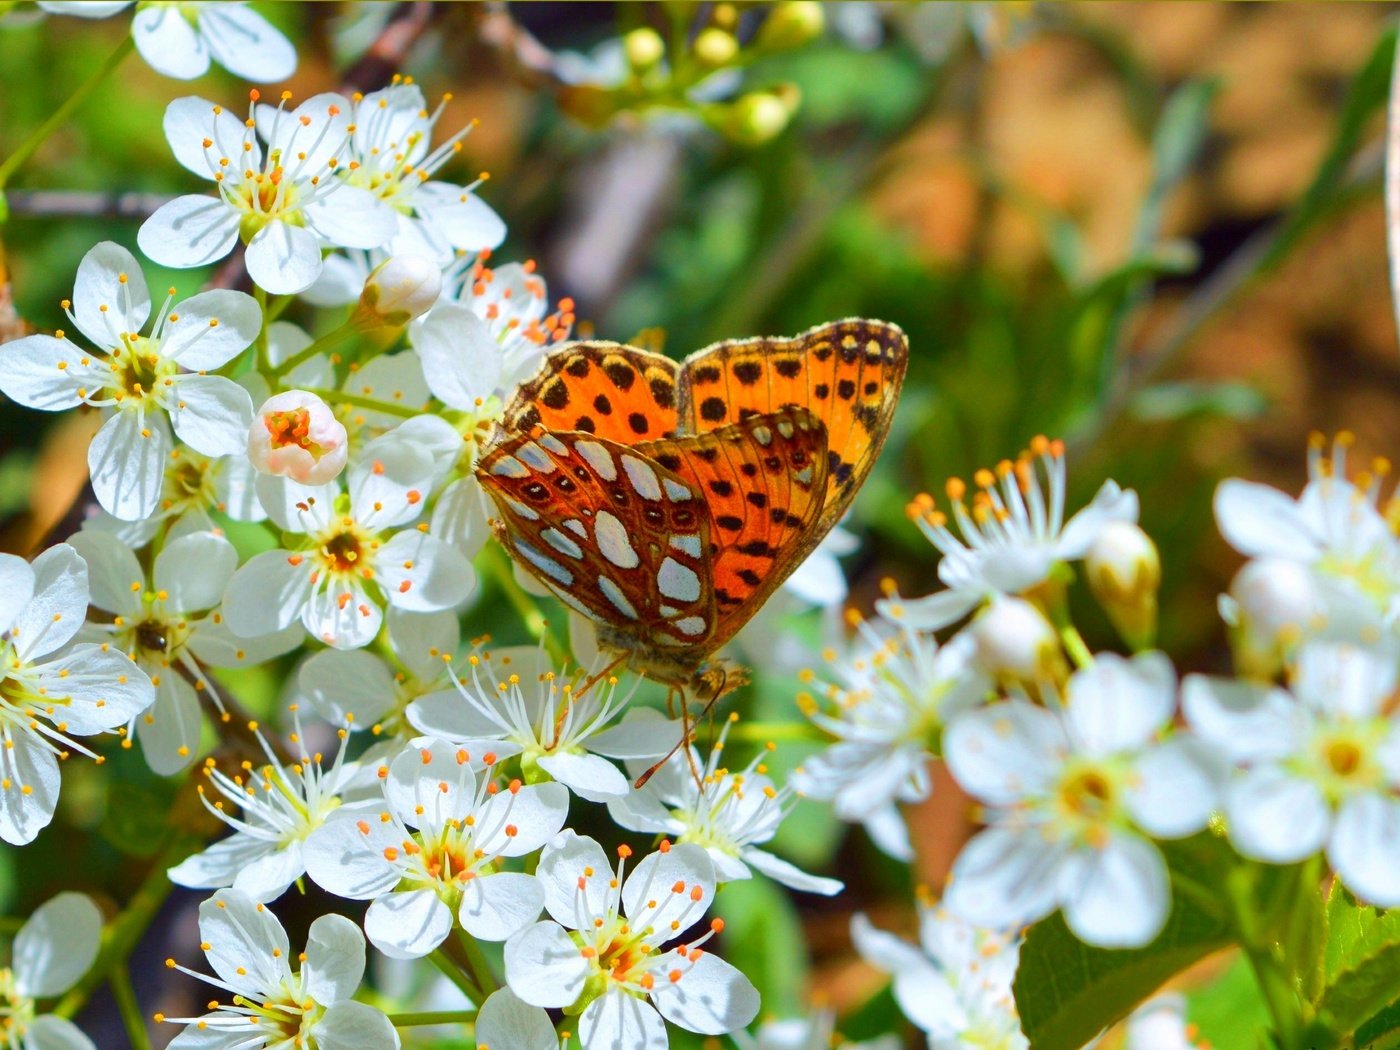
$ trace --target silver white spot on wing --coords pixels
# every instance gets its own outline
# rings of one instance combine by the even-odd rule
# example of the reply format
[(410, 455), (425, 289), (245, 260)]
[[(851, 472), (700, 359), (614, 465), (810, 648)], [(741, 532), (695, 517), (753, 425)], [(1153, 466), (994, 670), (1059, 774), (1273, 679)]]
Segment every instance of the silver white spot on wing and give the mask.
[(684, 535), (672, 535), (669, 540), (670, 546), (695, 558), (699, 558), (701, 554), (701, 541), (698, 534), (686, 534)]
[(599, 588), (602, 592), (619, 612), (631, 619), (638, 619), (636, 610), (618, 585), (607, 576), (599, 576), (597, 582)]
[(596, 441), (586, 440), (578, 440), (574, 446), (575, 450), (604, 481), (614, 481), (618, 477), (616, 465), (611, 454), (606, 447)]
[(565, 444), (552, 434), (544, 433), (537, 438), (538, 443), (550, 452), (558, 456), (565, 457), (568, 455), (568, 450)]
[(662, 478), (667, 498), (673, 502), (682, 502), (692, 500), (693, 492), (686, 486), (676, 482), (669, 478)]
[(701, 589), (698, 574), (668, 556), (663, 560), (657, 575), (657, 585), (663, 596), (682, 602), (695, 602), (700, 598)]
[(494, 475), (511, 478), (523, 478), (530, 476), (530, 471), (519, 460), (509, 455), (503, 455), (491, 465), (490, 472)]
[(515, 545), (517, 551), (530, 563), (551, 579), (565, 587), (570, 586), (573, 582), (573, 574), (561, 564), (539, 551), (529, 544), (516, 540)]
[(662, 493), (659, 480), (652, 468), (640, 459), (623, 453), (619, 458), (633, 488), (639, 496), (647, 500), (660, 500)]
[(772, 441), (772, 432), (770, 428), (761, 424), (754, 427), (751, 432), (755, 440), (762, 446), (766, 447), (770, 445)]
[(578, 519), (567, 519), (562, 522), (563, 526), (582, 538), (587, 538), (586, 526)]
[(704, 633), (706, 626), (705, 620), (699, 616), (691, 616), (675, 621), (674, 625), (677, 630), (689, 636), (697, 636)]
[(540, 515), (530, 507), (516, 500), (505, 497), (504, 502), (513, 512), (528, 521), (535, 521), (539, 519)]
[(554, 472), (557, 468), (555, 461), (542, 449), (535, 442), (527, 442), (517, 448), (516, 454), (521, 461), (531, 468), (540, 473), (547, 474)]
[(554, 549), (574, 559), (582, 559), (583, 552), (580, 546), (561, 532), (553, 528), (547, 528), (541, 534), (542, 538)]
[(790, 419), (784, 418), (778, 420), (776, 426), (781, 436), (786, 439), (792, 438), (794, 433), (793, 425)]
[(626, 528), (618, 518), (606, 511), (598, 511), (595, 520), (595, 534), (599, 550), (607, 560), (617, 567), (625, 569), (635, 568), (639, 563), (639, 558), (629, 541)]

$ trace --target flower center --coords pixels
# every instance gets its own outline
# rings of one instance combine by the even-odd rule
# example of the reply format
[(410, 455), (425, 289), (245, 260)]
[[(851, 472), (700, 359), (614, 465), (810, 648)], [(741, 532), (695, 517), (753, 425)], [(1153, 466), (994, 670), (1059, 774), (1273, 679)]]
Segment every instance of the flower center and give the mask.
[(156, 399), (161, 389), (170, 386), (176, 369), (174, 364), (157, 353), (147, 338), (127, 334), (122, 344), (111, 350), (110, 365), (113, 376), (108, 388), (114, 399), (122, 403), (134, 402), (138, 404)]
[(1331, 576), (1350, 582), (1360, 594), (1384, 608), (1395, 588), (1395, 573), (1383, 547), (1378, 546), (1361, 553), (1329, 552), (1318, 561), (1317, 566), (1319, 570)]
[(324, 535), (319, 551), (321, 562), (328, 571), (334, 574), (356, 574), (369, 579), (372, 575), (372, 553), (377, 545), (368, 534), (351, 519), (347, 519)]
[(34, 1000), (19, 993), (12, 971), (8, 968), (0, 968), (0, 1039), (5, 1039), (8, 1046), (10, 1040), (23, 1036), (28, 1026), (35, 1019), (36, 1009)]
[(138, 646), (146, 652), (164, 654), (168, 651), (170, 640), (165, 621), (153, 617), (141, 623), (135, 629), (135, 639)]
[(1084, 834), (1093, 837), (1093, 830), (1115, 821), (1121, 808), (1120, 778), (1116, 771), (1099, 764), (1091, 765), (1080, 764), (1071, 766), (1061, 780), (1057, 790), (1057, 800), (1062, 814)]
[(1322, 791), (1334, 804), (1357, 792), (1382, 788), (1386, 782), (1384, 771), (1375, 759), (1375, 752), (1389, 731), (1385, 719), (1376, 719), (1363, 723), (1349, 723), (1325, 728), (1314, 741), (1314, 758), (1313, 775)]

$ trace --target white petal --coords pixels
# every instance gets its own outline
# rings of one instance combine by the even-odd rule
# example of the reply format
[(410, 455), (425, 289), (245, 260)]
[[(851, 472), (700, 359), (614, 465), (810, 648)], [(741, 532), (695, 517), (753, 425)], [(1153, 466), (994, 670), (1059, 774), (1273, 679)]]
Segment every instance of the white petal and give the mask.
[(242, 638), (232, 633), (220, 614), (215, 614), (198, 621), (187, 643), (190, 652), (202, 663), (216, 667), (250, 667), (281, 655), (297, 647), (303, 641), (304, 633), (299, 621), (279, 631), (253, 637)]
[(184, 195), (176, 198), (157, 209), (140, 227), (137, 234), (138, 246), (147, 257), (160, 264), (177, 268), (205, 266), (227, 256), (238, 241), (239, 213), (217, 197), (202, 195)]
[(56, 651), (74, 637), (86, 619), (89, 596), (87, 565), (75, 548), (67, 544), (58, 544), (41, 553), (30, 565), (33, 584), (33, 596), (12, 624), (11, 634), (20, 660), (29, 661)]
[(136, 520), (150, 516), (158, 505), (170, 443), (164, 419), (147, 414), (144, 423), (138, 412), (119, 410), (106, 421), (92, 440), (87, 454), (93, 490), (101, 506), (115, 517), (125, 520)]
[(171, 420), (180, 439), (198, 451), (210, 456), (238, 455), (246, 450), (248, 432), (253, 420), (253, 407), (248, 393), (234, 381), (220, 376), (185, 374), (176, 379), (175, 401), (170, 410)]
[(137, 719), (137, 735), (147, 762), (153, 771), (162, 776), (170, 776), (185, 768), (197, 755), (201, 723), (199, 701), (192, 686), (180, 675), (172, 670), (161, 674), (155, 701), (147, 711)]
[(938, 630), (966, 617), (981, 601), (984, 595), (973, 589), (950, 588), (918, 599), (893, 601), (884, 599), (877, 601), (876, 606), (881, 615), (915, 629), (931, 631)]
[[(683, 915), (690, 921), (708, 907), (714, 898), (715, 882), (713, 863), (703, 848), (689, 843), (674, 846), (667, 853), (658, 852), (648, 855), (629, 872), (622, 888), (623, 911), (631, 919), (640, 924), (645, 916), (646, 923), (661, 931)], [(655, 895), (657, 886), (667, 888), (670, 892)], [(653, 899), (658, 903), (654, 909), (646, 907)], [(683, 892), (674, 891), (677, 885), (685, 886)]]
[[(381, 354), (372, 358), (342, 384), (344, 391), (372, 399), (426, 411), (429, 405), (430, 395), (418, 358), (410, 351), (391, 354)], [(356, 412), (355, 421), (363, 420), (363, 426), (391, 429), (402, 424), (402, 417), (369, 409), (361, 409)]]
[(245, 261), (250, 277), (267, 292), (279, 295), (295, 294), (310, 286), (321, 272), (321, 248), (315, 233), (304, 227), (297, 227), (275, 219), (256, 233), (248, 244), (245, 255)]
[(794, 890), (828, 896), (833, 896), (842, 891), (844, 885), (840, 880), (811, 875), (785, 860), (763, 850), (750, 847), (741, 851), (741, 858), (744, 862), (778, 882)]
[[(479, 831), (475, 843), (489, 855), (522, 856), (542, 847), (558, 834), (568, 814), (569, 794), (563, 785), (552, 783), (524, 786), (513, 792), (502, 792), (490, 798), (477, 812)], [(515, 827), (515, 834), (506, 834), (505, 827)]]
[(559, 1040), (547, 1014), (541, 1008), (524, 1003), (507, 987), (491, 994), (481, 1006), (475, 1023), (474, 1040), (484, 1047), (511, 1048), (518, 1050), (558, 1050)]
[(893, 974), (905, 970), (924, 970), (929, 968), (928, 960), (918, 947), (903, 939), (874, 926), (864, 913), (858, 913), (852, 917), (850, 930), (853, 943), (859, 955), (869, 963), (883, 972)]
[(199, 32), (218, 63), (237, 77), (257, 83), (268, 83), (285, 80), (296, 70), (297, 58), (295, 49), (288, 39), (256, 12), (240, 5), (212, 4), (198, 9), (197, 15)]
[(310, 1029), (319, 1050), (362, 1050), (369, 1047), (398, 1050), (401, 1045), (398, 1033), (386, 1015), (374, 1007), (348, 999), (343, 999), (332, 1004), (320, 1020)]
[(269, 902), (277, 899), (305, 874), (304, 845), (299, 841), (293, 841), (281, 847), (268, 851), (265, 855), (247, 862), (232, 880), (231, 887), (257, 902)]
[(572, 1004), (582, 992), (590, 966), (566, 931), (555, 922), (543, 921), (525, 929), (507, 941), (504, 952), (506, 979), (510, 988), (522, 1001), (538, 1007), (559, 1008)]
[[(0, 778), (11, 780), (12, 788), (0, 790), (0, 838), (13, 845), (23, 845), (32, 841), (51, 821), (59, 794), (60, 776), (56, 756), (26, 732), (15, 735), (13, 748), (0, 749)], [(28, 794), (20, 789), (26, 786), (32, 789)]]
[(25, 1050), (96, 1050), (95, 1045), (77, 1026), (67, 1019), (50, 1014), (46, 1014), (35, 1018), (28, 1026)]
[(364, 925), (367, 936), (378, 949), (390, 958), (405, 959), (421, 958), (436, 949), (449, 934), (453, 924), (452, 912), (431, 889), (391, 892), (375, 899), (365, 915)]
[[(113, 534), (93, 529), (84, 529), (69, 538), (68, 542), (79, 554), (87, 565), (87, 577), (91, 605), (106, 611), (129, 616), (142, 611), (141, 591), (145, 588), (145, 574), (131, 547)], [(5, 581), (0, 580), (0, 595), (9, 590)], [(29, 584), (32, 590), (32, 572)]]
[(308, 632), (321, 641), (336, 648), (347, 649), (359, 648), (372, 642), (378, 633), (383, 619), (382, 609), (367, 593), (359, 581), (352, 579), (326, 584), (313, 591), (302, 612), (302, 621)]
[(1065, 919), (1073, 933), (1087, 944), (1108, 948), (1140, 947), (1151, 941), (1163, 928), (1171, 905), (1167, 867), (1159, 851), (1149, 842), (1130, 834), (1115, 835), (1102, 849), (1080, 849), (1068, 859), (1060, 874)]
[(113, 242), (105, 241), (96, 245), (85, 254), (76, 273), (73, 296), (73, 314), (79, 329), (96, 345), (103, 348), (117, 346), (120, 333), (140, 331), (151, 313), (149, 292), (139, 263), (127, 249)]
[(1068, 748), (1060, 720), (1054, 713), (1020, 700), (995, 703), (954, 717), (944, 733), (944, 752), (949, 769), (962, 787), (983, 801), (994, 804), (1007, 804), (1038, 791), (1054, 777)]
[(1175, 673), (1169, 660), (1159, 652), (1139, 654), (1130, 661), (1111, 653), (1101, 654), (1091, 666), (1075, 672), (1068, 685), (1067, 727), (1082, 750), (1099, 755), (1133, 751), (1144, 747), (1171, 719), (1175, 706)]
[(63, 994), (83, 976), (96, 959), (103, 922), (101, 913), (90, 897), (82, 893), (66, 892), (54, 896), (36, 910), (14, 938), (12, 967), (20, 995), (43, 998)]
[(476, 588), (476, 573), (469, 561), (455, 548), (433, 536), (414, 530), (405, 530), (396, 534), (381, 549), (377, 557), (380, 581), (394, 607), (409, 612), (435, 612), (455, 607), (466, 601)]
[(651, 999), (664, 1018), (690, 1031), (706, 1034), (723, 1034), (746, 1026), (756, 1017), (760, 1004), (758, 992), (748, 978), (730, 964), (710, 953), (705, 953), (686, 970), (679, 981), (658, 981), (651, 993)]
[(1214, 509), (1218, 526), (1223, 536), (1235, 549), (1249, 557), (1273, 556), (1308, 564), (1319, 555), (1319, 543), (1301, 514), (1297, 503), (1286, 495), (1265, 485), (1233, 479), (1221, 482), (1214, 495)]
[(1182, 709), (1189, 724), (1204, 740), (1235, 763), (1250, 763), (1281, 758), (1292, 753), (1299, 746), (1307, 725), (1306, 715), (1301, 706), (1283, 690), (1247, 682), (1190, 675), (1183, 682)]
[(235, 990), (256, 996), (265, 989), (279, 986), (288, 969), (289, 945), (286, 933), (270, 909), (232, 890), (221, 889), (199, 906), (199, 925), (201, 940), (209, 945), (205, 952), (210, 964), (218, 976)]
[(134, 0), (38, 0), (37, 7), (45, 12), (92, 19), (106, 18), (130, 6)]
[(292, 565), (288, 551), (274, 550), (255, 555), (236, 572), (229, 582), (224, 600), (223, 613), (226, 625), (235, 635), (251, 638), (288, 627), (299, 617), (310, 596), (309, 574), (312, 570), (309, 562)]
[(1066, 857), (1062, 846), (1047, 843), (1037, 829), (1015, 830), (991, 826), (977, 835), (963, 847), (955, 862), (945, 902), (954, 913), (973, 924), (995, 929), (1007, 928), (1033, 922), (1050, 913), (1058, 904), (1059, 872)]
[(160, 5), (153, 7), (139, 8), (133, 20), (132, 35), (138, 51), (150, 66), (163, 75), (182, 80), (194, 79), (209, 71), (210, 55), (204, 43), (178, 8), (173, 6)]
[(1203, 742), (1187, 733), (1179, 732), (1170, 739), (1147, 751), (1135, 764), (1132, 781), (1127, 790), (1126, 802), (1138, 826), (1156, 838), (1180, 838), (1204, 828), (1218, 800), (1218, 788), (1224, 773), (1220, 760)]
[(537, 877), (545, 889), (545, 906), (551, 916), (564, 925), (572, 926), (580, 919), (578, 879), (583, 878), (586, 884), (581, 896), (593, 910), (581, 917), (591, 920), (601, 915), (604, 902), (610, 898), (608, 884), (613, 874), (612, 865), (600, 845), (592, 838), (580, 835), (567, 828), (543, 849), (537, 869)]
[(275, 848), (275, 844), (254, 839), (240, 833), (218, 841), (200, 853), (193, 855), (167, 871), (167, 875), (174, 884), (193, 889), (211, 889), (232, 886), (237, 875), (246, 866), (254, 863)]
[[(229, 151), (238, 149), (242, 162), (257, 167), (262, 159), (255, 140), (249, 136), (254, 146), (251, 156), (243, 154), (240, 148), (248, 131), (241, 120), (225, 107), (198, 96), (186, 96), (175, 99), (168, 104), (163, 117), (163, 131), (177, 161), (188, 170), (204, 179), (212, 179), (221, 158), (220, 146)], [(208, 148), (203, 145), (205, 138), (218, 143)]]
[(647, 1002), (619, 990), (609, 990), (590, 1004), (579, 1018), (578, 1028), (581, 1045), (590, 1048), (625, 1048), (629, 1050), (667, 1050), (668, 1040), (665, 1025), (657, 1011)]
[(304, 210), (309, 226), (330, 244), (351, 248), (372, 249), (386, 246), (397, 228), (394, 213), (384, 202), (365, 189), (343, 184), (325, 197), (311, 202)]
[(23, 559), (12, 554), (0, 554), (0, 634), (7, 633), (21, 615), (33, 596), (35, 581), (33, 568)]
[(1298, 656), (1292, 691), (1319, 712), (1335, 712), (1354, 719), (1373, 718), (1396, 688), (1397, 664), (1393, 653), (1362, 648), (1356, 645), (1315, 642), (1303, 647)]
[(1363, 901), (1381, 908), (1391, 908), (1400, 905), (1400, 801), (1370, 792), (1350, 798), (1340, 809), (1327, 850), (1328, 860), (1346, 887)]
[[(90, 395), (101, 387), (102, 377), (92, 356), (67, 340), (45, 335), (33, 335), (0, 344), (0, 391), (16, 403), (44, 411), (56, 411), (74, 408), (80, 403), (79, 388), (86, 388)], [(90, 361), (87, 369), (82, 366), (83, 360)]]
[(222, 601), (226, 587), (238, 564), (237, 551), (227, 539), (211, 532), (197, 532), (169, 542), (156, 558), (153, 579), (156, 589), (166, 593), (165, 603), (168, 609), (189, 613), (214, 607)]
[(556, 752), (542, 756), (538, 761), (540, 766), (557, 781), (567, 787), (581, 798), (594, 802), (604, 802), (625, 797), (630, 789), (629, 781), (618, 768), (599, 756)]
[(311, 534), (322, 531), (330, 525), (335, 501), (342, 489), (336, 482), (314, 485), (306, 485), (281, 476), (259, 475), (254, 484), (258, 501), (276, 525), (285, 531)]
[(1115, 521), (1136, 522), (1138, 515), (1138, 498), (1133, 490), (1121, 490), (1115, 482), (1106, 480), (1089, 506), (1085, 507), (1066, 523), (1055, 549), (1056, 556), (1062, 560), (1078, 560), (1084, 556), (1106, 524)]
[(502, 358), (500, 347), (483, 322), (470, 308), (452, 303), (441, 303), (426, 316), (413, 322), (409, 329), (411, 344), (423, 362), (423, 371), (433, 395), (450, 407), (466, 410), (474, 409), (476, 399), (490, 396), (500, 381)]
[(366, 957), (365, 938), (356, 924), (343, 916), (327, 913), (311, 923), (306, 946), (306, 957), (301, 968), (303, 990), (319, 1003), (328, 1004), (353, 997), (364, 975)]
[(395, 654), (416, 677), (429, 682), (442, 673), (444, 656), (455, 656), (460, 644), (460, 624), (457, 616), (450, 612), (419, 614), (394, 608), (387, 613), (387, 619), (390, 642)]
[(431, 516), (431, 532), (446, 542), (451, 543), (467, 557), (472, 559), (481, 550), (490, 535), (488, 524), (489, 512), (484, 502), (487, 498), (473, 475), (454, 480), (439, 494)]
[(444, 239), (455, 248), (469, 252), (498, 248), (505, 239), (507, 230), (505, 222), (483, 201), (472, 192), (461, 187), (439, 182), (429, 182), (420, 187), (414, 198), (417, 211), (436, 236)]
[[(631, 709), (617, 725), (590, 736), (587, 741), (588, 750), (615, 759), (653, 761), (662, 757), (681, 739), (682, 726), (680, 721), (654, 717), (642, 717), (643, 709)], [(648, 710), (649, 715), (657, 714)]]
[(371, 727), (395, 706), (395, 686), (391, 670), (377, 657), (361, 650), (347, 651), (328, 649), (315, 654), (303, 664), (298, 673), (299, 684), (317, 714), (334, 724), (343, 725), (349, 714), (357, 727)]
[(308, 837), (303, 851), (309, 877), (329, 893), (352, 899), (372, 899), (390, 891), (399, 882), (399, 873), (383, 856), (384, 847), (400, 845), (391, 825), (380, 821), (379, 814), (366, 805), (363, 813), (343, 807)]
[(352, 105), (341, 95), (327, 92), (311, 96), (289, 113), (265, 104), (258, 106), (256, 112), (257, 130), (268, 140), (271, 149), (279, 149), (289, 157), (296, 156), (306, 172), (329, 168), (329, 160), (342, 157), (351, 121)]
[(500, 872), (474, 878), (463, 887), (461, 904), (457, 916), (464, 930), (472, 936), (485, 941), (504, 941), (536, 920), (544, 906), (544, 890), (538, 880), (530, 875), (512, 872)]
[(1316, 785), (1286, 773), (1276, 767), (1266, 766), (1250, 770), (1228, 785), (1223, 799), (1231, 840), (1243, 855), (1272, 863), (1293, 863), (1315, 853), (1325, 843), (1331, 823), (1331, 812)]
[(39, 683), (55, 701), (66, 696), (68, 703), (59, 718), (73, 735), (91, 735), (127, 722), (154, 701), (154, 691), (148, 676), (122, 652), (90, 643), (79, 643), (41, 666), (38, 676)]
[(183, 368), (193, 371), (211, 370), (222, 367), (251, 345), (261, 331), (262, 312), (252, 296), (236, 291), (217, 289), (197, 294), (175, 305), (172, 311), (179, 321), (167, 324), (165, 339), (161, 348), (162, 355), (177, 362)]

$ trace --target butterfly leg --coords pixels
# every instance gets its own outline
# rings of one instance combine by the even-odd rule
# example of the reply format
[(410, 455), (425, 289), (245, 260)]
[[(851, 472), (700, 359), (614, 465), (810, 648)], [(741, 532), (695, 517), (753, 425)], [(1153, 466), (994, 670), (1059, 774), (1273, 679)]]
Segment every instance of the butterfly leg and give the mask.
[(689, 716), (689, 709), (684, 690), (673, 685), (668, 688), (667, 699), (668, 712), (674, 717), (675, 711), (675, 702), (679, 699), (683, 731), (679, 740), (665, 755), (645, 771), (634, 783), (634, 787), (638, 789), (644, 786), (655, 773), (675, 755), (679, 749), (686, 746), (686, 755), (688, 764), (697, 784), (701, 784), (701, 777), (692, 752), (688, 746), (692, 732)]

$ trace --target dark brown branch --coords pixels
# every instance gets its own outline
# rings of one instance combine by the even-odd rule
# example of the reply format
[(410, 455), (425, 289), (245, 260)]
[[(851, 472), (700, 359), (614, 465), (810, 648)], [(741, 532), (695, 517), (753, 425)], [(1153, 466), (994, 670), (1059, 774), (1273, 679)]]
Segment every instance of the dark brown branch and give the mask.
[(417, 0), (398, 4), (380, 32), (365, 53), (346, 73), (343, 79), (343, 90), (348, 93), (373, 91), (386, 85), (395, 73), (399, 72), (408, 53), (438, 14), (433, 3)]
[(55, 190), (12, 190), (6, 195), (10, 210), (14, 216), (39, 218), (82, 217), (143, 220), (173, 198), (167, 195), (133, 192), (119, 193)]
[(511, 16), (506, 3), (490, 2), (471, 8), (477, 19), (478, 38), (495, 52), (504, 70), (518, 82), (532, 88), (556, 91), (568, 86), (559, 75), (554, 53)]

